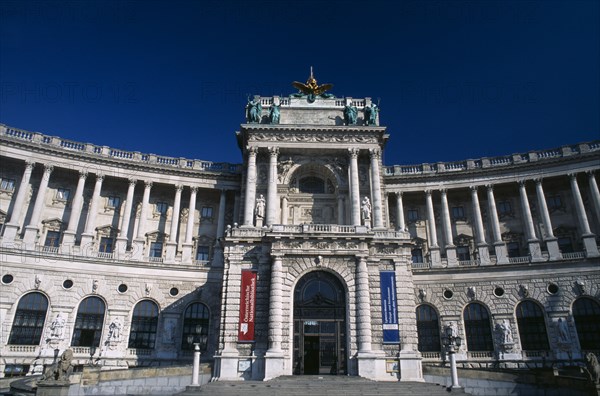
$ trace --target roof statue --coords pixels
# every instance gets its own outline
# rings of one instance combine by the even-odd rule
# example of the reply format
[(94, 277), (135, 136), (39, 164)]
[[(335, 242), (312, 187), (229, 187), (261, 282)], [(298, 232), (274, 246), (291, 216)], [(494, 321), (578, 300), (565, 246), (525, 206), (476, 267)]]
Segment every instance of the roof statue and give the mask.
[(307, 95), (307, 100), (312, 103), (317, 96), (330, 97), (334, 95), (328, 94), (324, 92), (333, 88), (333, 84), (326, 84), (318, 85), (316, 79), (314, 78), (312, 65), (310, 71), (310, 76), (305, 84), (295, 81), (291, 84), (300, 91), (297, 94), (293, 94), (293, 96), (302, 96)]

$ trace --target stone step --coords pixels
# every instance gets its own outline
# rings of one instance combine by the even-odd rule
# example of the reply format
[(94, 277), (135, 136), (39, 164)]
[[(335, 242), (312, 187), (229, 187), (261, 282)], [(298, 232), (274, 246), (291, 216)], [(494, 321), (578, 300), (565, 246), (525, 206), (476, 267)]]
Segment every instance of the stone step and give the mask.
[(467, 395), (462, 389), (448, 389), (444, 386), (433, 384), (417, 382), (377, 382), (358, 377), (336, 376), (295, 376), (291, 377), (282, 377), (269, 381), (218, 381), (206, 384), (200, 387), (189, 387), (183, 392), (177, 395), (182, 396), (206, 395), (217, 396), (323, 396), (426, 396), (444, 396), (451, 392), (454, 395)]

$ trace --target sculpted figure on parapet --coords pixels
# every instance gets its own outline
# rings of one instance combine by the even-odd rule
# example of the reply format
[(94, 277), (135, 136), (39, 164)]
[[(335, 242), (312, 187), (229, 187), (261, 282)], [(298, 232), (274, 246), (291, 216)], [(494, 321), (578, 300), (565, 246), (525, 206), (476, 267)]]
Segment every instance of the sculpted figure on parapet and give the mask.
[(369, 198), (365, 196), (362, 202), (361, 207), (362, 214), (363, 220), (370, 220), (371, 218), (371, 208), (372, 210), (371, 204)]
[(256, 218), (264, 218), (265, 212), (265, 208), (266, 204), (264, 196), (262, 194), (257, 198), (256, 202), (256, 206), (255, 210)]
[(377, 115), (379, 111), (379, 107), (374, 103), (372, 103), (371, 106), (367, 106), (364, 108), (365, 124), (365, 125), (369, 126), (370, 125), (376, 125), (376, 121)]
[(248, 102), (246, 107), (247, 115), (247, 119), (249, 123), (260, 123), (262, 114), (262, 106), (259, 99), (252, 99), (248, 98)]
[(351, 103), (349, 103), (345, 106), (344, 111), (344, 120), (346, 125), (356, 125), (357, 121), (358, 110), (356, 106), (355, 106)]
[(280, 105), (275, 105), (277, 104), (273, 103), (270, 108), (269, 113), (269, 117), (271, 125), (272, 124), (279, 124), (280, 120)]

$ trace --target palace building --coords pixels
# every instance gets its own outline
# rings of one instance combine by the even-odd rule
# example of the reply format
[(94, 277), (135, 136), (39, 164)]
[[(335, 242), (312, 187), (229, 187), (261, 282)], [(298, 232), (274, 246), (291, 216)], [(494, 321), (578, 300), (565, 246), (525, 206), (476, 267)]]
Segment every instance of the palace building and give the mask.
[(284, 97), (254, 97), (246, 107), (246, 121), (236, 133), (243, 160), (239, 165), (125, 151), (0, 125), (0, 225), (1, 229), (0, 376), (35, 374), (54, 359), (55, 350), (73, 349), (75, 365), (97, 364), (104, 369), (185, 364), (191, 361), (195, 343), (200, 345), (203, 363), (211, 363), (214, 379), (267, 380), (284, 375), (326, 374), (359, 376), (382, 381), (423, 381), (423, 366), (446, 363), (445, 334), (461, 337), (455, 356), (460, 367), (526, 369), (577, 364), (589, 352), (600, 353), (600, 192), (600, 140), (523, 153), (461, 161), (387, 166), (381, 162), (389, 131), (379, 124), (378, 108), (369, 98), (333, 97), (311, 77), (300, 93)]

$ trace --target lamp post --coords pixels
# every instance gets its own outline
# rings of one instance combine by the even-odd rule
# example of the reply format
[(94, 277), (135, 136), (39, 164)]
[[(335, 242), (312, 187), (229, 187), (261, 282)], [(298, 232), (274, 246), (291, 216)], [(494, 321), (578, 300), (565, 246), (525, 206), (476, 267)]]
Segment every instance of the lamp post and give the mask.
[(461, 346), (462, 340), (456, 333), (455, 325), (452, 324), (445, 327), (444, 331), (444, 335), (442, 338), (442, 342), (444, 346), (448, 352), (450, 359), (451, 372), (452, 382), (451, 388), (461, 388), (458, 382), (458, 379), (455, 354), (459, 347)]

